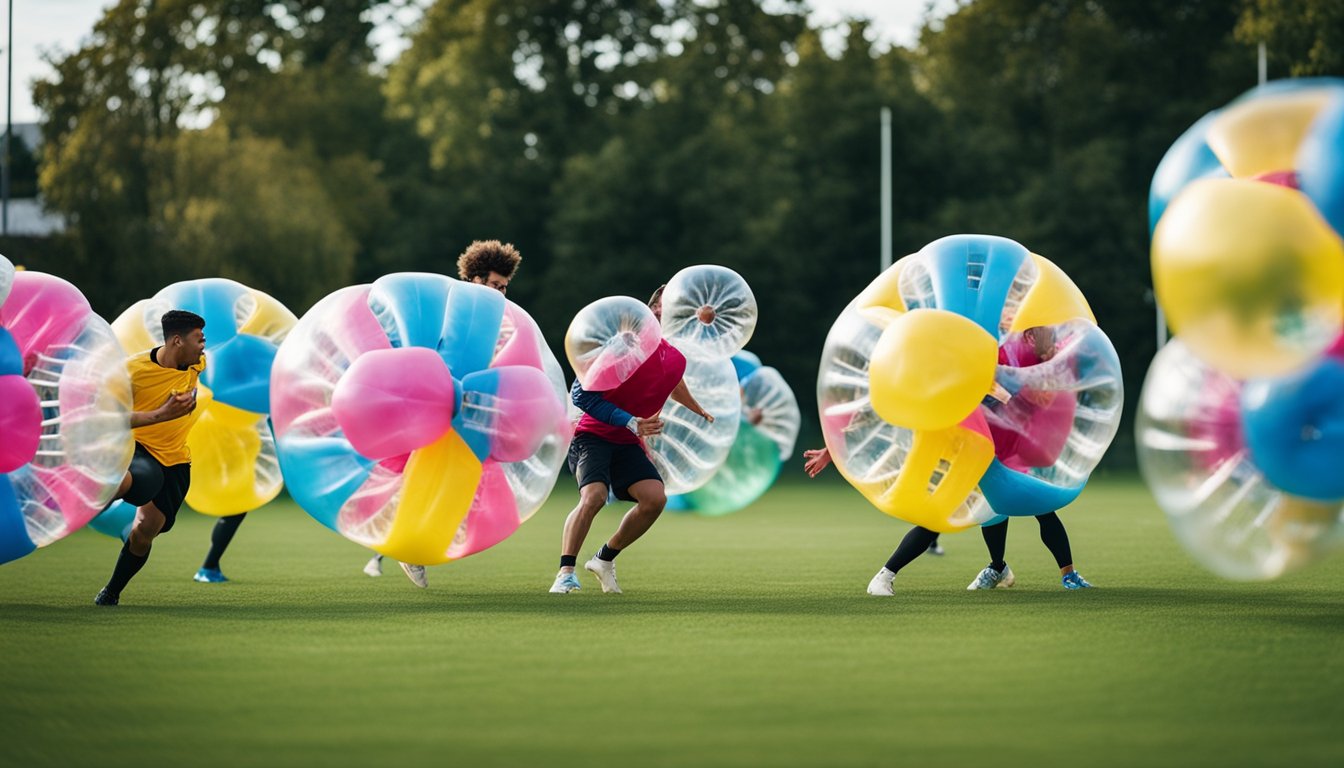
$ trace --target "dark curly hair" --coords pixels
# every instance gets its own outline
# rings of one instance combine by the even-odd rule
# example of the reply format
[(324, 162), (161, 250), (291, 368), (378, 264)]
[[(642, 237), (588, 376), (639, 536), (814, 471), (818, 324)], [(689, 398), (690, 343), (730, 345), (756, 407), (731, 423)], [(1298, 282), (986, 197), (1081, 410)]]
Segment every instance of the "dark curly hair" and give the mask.
[(517, 249), (511, 244), (506, 244), (496, 240), (487, 241), (474, 241), (460, 256), (457, 262), (459, 278), (463, 280), (473, 280), (479, 277), (483, 282), (493, 271), (511, 281), (522, 259)]

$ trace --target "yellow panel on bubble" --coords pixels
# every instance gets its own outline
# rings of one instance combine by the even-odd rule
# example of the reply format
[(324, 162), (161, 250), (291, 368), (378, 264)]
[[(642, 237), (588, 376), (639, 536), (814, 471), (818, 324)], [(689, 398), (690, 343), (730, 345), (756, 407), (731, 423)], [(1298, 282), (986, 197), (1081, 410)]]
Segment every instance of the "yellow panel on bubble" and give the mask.
[(1215, 179), (1193, 182), (1174, 199), (1153, 233), (1152, 262), (1155, 293), (1171, 327), (1203, 361), (1236, 378), (1285, 374), (1307, 363), (1337, 337), (1344, 326), (1344, 245), (1301, 192), (1273, 184), (1233, 179)]
[(1311, 89), (1297, 92), (1254, 98), (1234, 104), (1217, 115), (1211, 124), (1206, 139), (1207, 144), (1230, 174), (1236, 178), (1252, 178), (1268, 173), (1295, 169), (1297, 151), (1313, 120), (1331, 99), (1332, 92), (1325, 89)]
[(906, 261), (912, 257), (906, 256), (884, 271), (864, 289), (855, 300), (854, 306), (861, 310), (880, 307), (893, 310), (897, 313), (904, 313), (906, 308), (899, 291), (900, 277)]
[(459, 435), (450, 429), (437, 442), (413, 452), (404, 471), (401, 499), (393, 525), (385, 541), (374, 549), (381, 553), (407, 563), (429, 565), (447, 562), (446, 553), (468, 512), (482, 474), (482, 465)]
[[(877, 508), (889, 515), (938, 532), (953, 532), (963, 530), (975, 524), (957, 525), (951, 519), (975, 488), (994, 458), (994, 446), (988, 435), (960, 426), (945, 430), (916, 432), (912, 449), (894, 482), (867, 482), (846, 474), (847, 479)], [(940, 475), (936, 487), (933, 482), (935, 475)]]
[(138, 301), (122, 314), (111, 324), (114, 333), (123, 350), (129, 357), (151, 349), (160, 343), (151, 336), (144, 323), (145, 308), (151, 304), (151, 300), (146, 299)]
[(298, 321), (291, 311), (280, 302), (267, 294), (250, 288), (249, 293), (256, 302), (251, 315), (239, 322), (238, 334), (249, 334), (265, 338), (278, 345)]
[(997, 360), (997, 341), (975, 322), (949, 311), (920, 308), (900, 316), (884, 330), (873, 350), (869, 370), (870, 397), (874, 411), (888, 423), (911, 429), (944, 430), (958, 424), (973, 412), (993, 386)]
[(1086, 319), (1095, 324), (1095, 317), (1082, 292), (1066, 273), (1051, 261), (1032, 252), (1031, 256), (1038, 269), (1038, 278), (1026, 294), (1010, 327), (1010, 332), (1019, 332), (1034, 327), (1056, 325), (1077, 319)]
[(279, 481), (266, 488), (258, 488), (256, 469), (262, 449), (262, 439), (258, 430), (264, 416), (233, 408), (210, 398), (207, 390), (202, 387), (198, 391), (198, 406), (205, 409), (188, 436), (188, 445), (192, 453), (192, 481), (186, 500), (193, 509), (208, 515), (224, 516), (248, 512), (259, 508), (275, 498), (281, 487)]

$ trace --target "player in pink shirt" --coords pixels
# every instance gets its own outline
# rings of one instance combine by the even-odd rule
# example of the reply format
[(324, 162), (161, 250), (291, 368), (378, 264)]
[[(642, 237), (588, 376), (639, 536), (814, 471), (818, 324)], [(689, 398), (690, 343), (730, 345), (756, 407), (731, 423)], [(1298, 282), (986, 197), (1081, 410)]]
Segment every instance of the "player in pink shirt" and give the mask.
[[(622, 384), (604, 392), (585, 391), (576, 379), (571, 390), (572, 401), (584, 412), (576, 427), (567, 460), (579, 487), (580, 501), (566, 519), (563, 533), (560, 569), (549, 592), (567, 593), (581, 588), (575, 573), (576, 559), (594, 519), (610, 496), (635, 503), (623, 518), (616, 532), (583, 567), (597, 577), (604, 593), (620, 593), (613, 559), (647, 532), (665, 508), (666, 498), (662, 478), (649, 458), (642, 439), (660, 433), (664, 425), (658, 414), (669, 398), (710, 422), (714, 418), (697, 403), (682, 378), (687, 364), (683, 355), (664, 340), (650, 357)], [(661, 318), (661, 286), (650, 299), (649, 307)]]

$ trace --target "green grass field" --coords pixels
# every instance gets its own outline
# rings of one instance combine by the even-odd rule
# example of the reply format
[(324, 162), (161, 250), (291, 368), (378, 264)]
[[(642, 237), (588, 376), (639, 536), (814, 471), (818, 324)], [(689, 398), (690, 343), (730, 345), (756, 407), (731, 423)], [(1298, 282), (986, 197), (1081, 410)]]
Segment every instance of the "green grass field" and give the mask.
[[(430, 571), (430, 589), (415, 590), (389, 560), (381, 580), (360, 573), (367, 552), (319, 526), (291, 504), (274, 504), (246, 521), (223, 564), (233, 583), (201, 586), (189, 580), (207, 547), (210, 519), (186, 513), (114, 609), (95, 608), (90, 601), (111, 570), (119, 544), (88, 530), (1, 568), (0, 765), (312, 765), (614, 766), (873, 765), (1043, 766), (1344, 765), (1344, 560), (1337, 559), (1269, 584), (1230, 584), (1204, 572), (1181, 552), (1142, 485), (1131, 479), (1098, 479), (1065, 515), (1079, 568), (1099, 589), (1065, 592), (1032, 520), (1013, 522), (1008, 551), (1019, 585), (982, 594), (964, 588), (987, 559), (977, 532), (945, 537), (946, 557), (922, 557), (900, 575), (894, 600), (867, 597), (864, 586), (906, 530), (841, 484), (784, 483), (751, 509), (719, 520), (668, 515), (618, 562), (625, 595), (603, 595), (586, 572), (580, 594), (549, 595), (561, 523), (574, 494), (564, 476), (553, 500), (512, 538), (489, 552)], [(614, 528), (619, 511), (611, 507), (598, 518), (590, 550)]]

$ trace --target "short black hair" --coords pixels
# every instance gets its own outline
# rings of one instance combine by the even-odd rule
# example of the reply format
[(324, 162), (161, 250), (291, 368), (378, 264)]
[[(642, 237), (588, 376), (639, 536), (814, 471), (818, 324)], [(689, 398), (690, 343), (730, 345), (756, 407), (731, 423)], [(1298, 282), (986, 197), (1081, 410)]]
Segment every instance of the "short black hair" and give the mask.
[(205, 325), (204, 318), (194, 313), (183, 310), (168, 310), (162, 317), (162, 328), (165, 341), (173, 336), (182, 335), (196, 329), (204, 329)]

